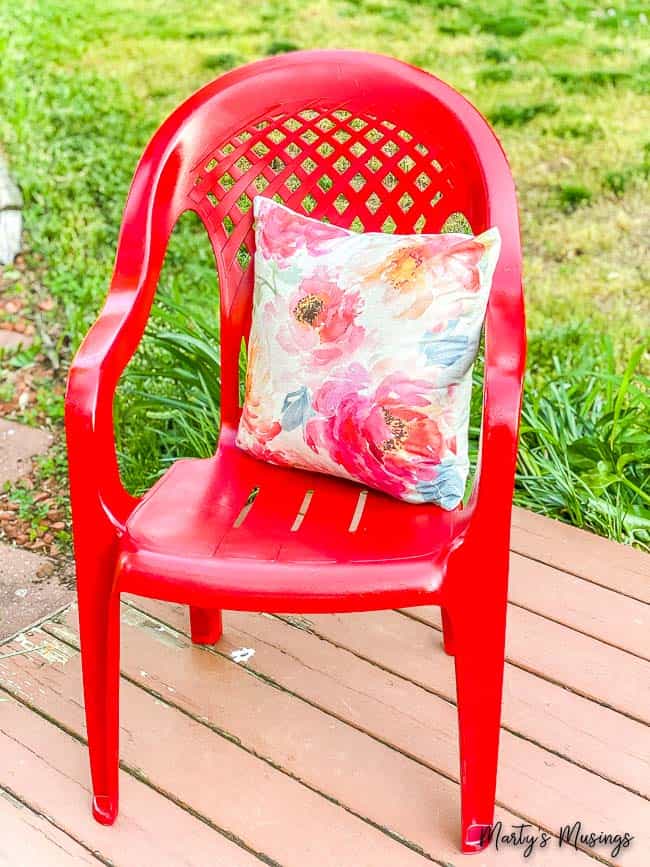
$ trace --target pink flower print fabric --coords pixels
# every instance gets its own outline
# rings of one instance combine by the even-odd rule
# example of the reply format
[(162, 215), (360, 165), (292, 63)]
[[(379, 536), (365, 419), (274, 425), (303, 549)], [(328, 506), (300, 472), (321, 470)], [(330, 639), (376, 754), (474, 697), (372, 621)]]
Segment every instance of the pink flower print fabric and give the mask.
[(500, 247), (500, 235), (495, 227), (476, 237), (458, 234), (397, 236), (380, 233), (359, 234), (302, 216), (268, 198), (254, 198), (256, 243), (253, 317), (249, 345), (245, 401), (236, 444), (256, 457), (273, 463), (345, 477), (412, 503), (431, 502), (449, 510), (461, 502), (469, 469), (467, 442), (472, 369)]

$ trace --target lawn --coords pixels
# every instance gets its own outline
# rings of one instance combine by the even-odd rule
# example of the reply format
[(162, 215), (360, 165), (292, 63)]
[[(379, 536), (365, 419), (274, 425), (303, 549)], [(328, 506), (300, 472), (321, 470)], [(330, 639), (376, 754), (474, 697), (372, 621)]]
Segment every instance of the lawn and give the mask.
[[(33, 371), (33, 398), (16, 416), (61, 425), (60, 379), (81, 337), (100, 308), (110, 276), (121, 212), (134, 167), (151, 133), (176, 104), (207, 81), (237, 64), (290, 49), (332, 46), (387, 52), (436, 73), (466, 95), (492, 122), (509, 156), (519, 191), (525, 259), (530, 348), (517, 492), (519, 503), (620, 540), (646, 546), (650, 541), (648, 346), (650, 319), (650, 259), (647, 242), (650, 163), (650, 30), (642, 2), (557, 0), (476, 0), (274, 0), (197, 5), (186, 0), (91, 4), (78, 0), (23, 2), (0, 5), (0, 141), (25, 196), (26, 268), (5, 268), (2, 292), (32, 301), (41, 297), (34, 348), (10, 357), (0, 399), (9, 402), (19, 371)], [(115, 408), (121, 464), (129, 488), (144, 490), (169, 460), (184, 453), (204, 454), (214, 442), (219, 386), (210, 375), (216, 320), (213, 263), (203, 230), (193, 219), (183, 218), (172, 240), (150, 334), (122, 384)], [(172, 405), (177, 381), (183, 385), (183, 399)], [(47, 472), (61, 472), (61, 461), (49, 462)], [(188, 382), (188, 371), (209, 372)], [(168, 375), (153, 381), (154, 370)]]

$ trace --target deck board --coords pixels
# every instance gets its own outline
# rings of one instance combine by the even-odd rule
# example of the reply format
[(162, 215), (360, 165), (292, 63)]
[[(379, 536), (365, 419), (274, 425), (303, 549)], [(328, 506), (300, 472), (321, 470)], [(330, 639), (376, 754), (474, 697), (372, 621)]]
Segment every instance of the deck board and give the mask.
[[(13, 698), (2, 703), (0, 719), (0, 766), (3, 770), (3, 779), (14, 794), (27, 801), (73, 838), (102, 854), (104, 858), (121, 867), (142, 867), (145, 863), (175, 867), (181, 864), (200, 866), (211, 863), (247, 867), (260, 861), (130, 774), (122, 772), (120, 780), (122, 799), (119, 823), (112, 829), (98, 825), (90, 815), (90, 797), (86, 748), (78, 741)], [(11, 677), (13, 691), (24, 699), (38, 695), (41, 701), (47, 698), (37, 680), (23, 674), (38, 672), (37, 663)], [(64, 671), (63, 664), (43, 661), (41, 669)], [(80, 717), (81, 707), (77, 706), (76, 713)], [(4, 668), (3, 686), (7, 680)], [(50, 711), (57, 708), (49, 702)], [(123, 736), (128, 743), (128, 731)]]
[[(230, 660), (226, 654), (235, 646), (225, 638), (223, 653), (200, 651), (205, 658), (190, 681), (182, 653), (178, 653), (179, 633), (156, 640), (160, 633), (155, 624), (134, 612), (124, 612), (125, 646), (134, 656), (123, 659), (124, 673), (149, 689), (158, 672), (164, 672), (153, 688), (157, 694), (167, 695), (171, 686), (173, 703), (194, 714), (201, 713), (256, 754), (261, 755), (341, 803), (412, 842), (432, 856), (439, 854), (440, 844), (430, 820), (431, 797), (449, 804), (456, 816), (458, 790), (430, 774), (431, 768), (458, 781), (455, 709), (435, 696), (423, 696), (429, 714), (416, 729), (410, 752), (422, 765), (409, 760), (402, 732), (414, 729), (408, 722), (414, 711), (402, 712), (393, 731), (400, 737), (381, 739), (393, 747), (392, 751), (349, 725), (347, 715), (335, 720), (323, 713), (323, 696), (316, 707), (299, 700), (296, 687), (293, 694), (278, 691), (279, 682), (271, 685)], [(504, 770), (499, 798), (502, 806), (519, 814), (519, 819), (535, 816), (549, 829), (560, 826), (564, 806), (555, 796), (557, 790), (584, 792), (580, 812), (590, 824), (610, 826), (617, 816), (607, 812), (607, 784), (586, 772), (524, 740), (504, 732)], [(632, 817), (643, 818), (647, 803), (627, 793), (625, 808)], [(272, 622), (277, 634), (291, 628), (275, 618)], [(446, 748), (431, 744), (431, 731), (436, 731)], [(364, 693), (365, 676), (353, 683), (357, 693)], [(214, 683), (223, 684), (223, 692), (213, 690)], [(529, 786), (532, 776), (540, 779), (535, 787)], [(193, 652), (187, 638), (184, 653)], [(381, 725), (375, 714), (374, 727)], [(510, 814), (508, 823), (518, 821)], [(387, 800), (386, 789), (393, 795)]]
[(571, 574), (516, 553), (512, 553), (510, 563), (509, 600), (516, 605), (618, 648), (650, 660), (650, 606), (615, 591), (586, 581)]
[[(437, 608), (305, 617), (226, 612), (224, 638), (214, 649), (191, 646), (186, 607), (126, 596), (122, 609), (121, 816), (113, 829), (102, 828), (91, 820), (75, 606), (1, 649), (30, 651), (0, 661), (0, 785), (0, 826), (14, 830), (9, 844), (0, 833), (0, 863), (15, 864), (15, 854), (32, 842), (42, 864), (189, 865), (236, 867), (262, 863), (284, 867), (404, 867), (428, 863), (454, 867), (466, 862), (458, 852), (458, 757), (453, 660), (442, 652)], [(577, 852), (565, 847), (538, 854), (545, 864), (646, 866), (650, 842), (650, 718), (649, 557), (517, 509), (513, 521), (510, 598), (497, 814), (507, 828), (525, 821), (557, 835), (561, 825), (580, 819), (587, 830), (633, 833), (634, 844), (617, 860), (605, 848)], [(510, 847), (473, 856), (476, 867), (521, 865), (522, 851)], [(236, 664), (229, 654), (245, 646), (256, 651), (246, 664)]]
[[(391, 660), (382, 656), (380, 668), (348, 650), (329, 643), (308, 628), (307, 618), (298, 621), (303, 628), (279, 629), (277, 618), (228, 611), (225, 615), (228, 628), (216, 651), (227, 655), (234, 647), (256, 647), (256, 655), (247, 663), (247, 667), (327, 711), (421, 759), (457, 778), (457, 740), (453, 662), (441, 653), (440, 639), (418, 625), (408, 636), (415, 643), (412, 656), (424, 658), (427, 671), (435, 661), (438, 678), (418, 684), (385, 669)], [(650, 798), (650, 753), (647, 727), (513, 666), (505, 666), (504, 723), (508, 730), (626, 787)], [(187, 609), (151, 600), (132, 599), (133, 604), (188, 636)], [(395, 646), (398, 656), (406, 657), (411, 651), (398, 641)], [(588, 732), (583, 724), (587, 714), (591, 722)], [(362, 629), (369, 629), (371, 617)], [(380, 643), (375, 632), (371, 639)]]
[(650, 604), (650, 556), (630, 546), (619, 544), (556, 520), (552, 520), (515, 506), (513, 510), (510, 547), (513, 551), (575, 575), (588, 581)]
[[(314, 686), (313, 674), (324, 670), (317, 665), (323, 649), (310, 654), (293, 655), (283, 635), (298, 631), (274, 618), (264, 618), (272, 644), (260, 643), (258, 632), (241, 635), (246, 645), (257, 649), (249, 664), (257, 672), (272, 677), (264, 661), (270, 649), (277, 657), (273, 681), (278, 686), (289, 685), (294, 695), (300, 695), (324, 710), (345, 685), (345, 701), (336, 716), (359, 729), (359, 719), (363, 720), (363, 730), (399, 751), (456, 780), (458, 776), (455, 709), (451, 703), (414, 686), (406, 702), (401, 694), (394, 696), (388, 675), (364, 662), (353, 672), (349, 653), (333, 647), (332, 657), (341, 657), (328, 682), (323, 678)], [(630, 820), (642, 824), (650, 819), (649, 802), (626, 791), (612, 804), (610, 784), (598, 776), (507, 731), (502, 734), (501, 768), (497, 797), (500, 805), (526, 819), (533, 817), (550, 831), (559, 828), (567, 811), (568, 793), (584, 821), (592, 826), (608, 827), (620, 821), (622, 812)], [(292, 720), (292, 738), (296, 743), (285, 756), (278, 751), (283, 734), (274, 732), (265, 742), (266, 753), (285, 767), (288, 761), (296, 761), (305, 742), (309, 751), (314, 736), (325, 754), (340, 749), (345, 738), (331, 721), (319, 723), (313, 712), (307, 715), (311, 722), (296, 730), (305, 711), (294, 701), (280, 717)], [(228, 719), (238, 739), (257, 738), (242, 725), (247, 706), (259, 706), (252, 694), (269, 687), (255, 678), (246, 690), (241, 684), (221, 700), (216, 716), (225, 725)], [(423, 781), (403, 770), (395, 774), (397, 764), (384, 753), (373, 760), (380, 770), (377, 780), (365, 773), (365, 788), (374, 792), (376, 787), (406, 794), (405, 803), (412, 803)], [(220, 653), (214, 653), (212, 682), (224, 680), (223, 669), (236, 668), (238, 684), (251, 681), (250, 672), (230, 661), (227, 655), (241, 638), (231, 626)], [(167, 623), (185, 616), (178, 606), (164, 606), (159, 612)], [(172, 678), (180, 663), (169, 654), (163, 667), (166, 678)], [(310, 668), (301, 678), (294, 661), (307, 657)], [(373, 676), (382, 681), (375, 693), (384, 699), (369, 701)], [(210, 680), (208, 671), (195, 689), (204, 693)], [(199, 707), (210, 707), (210, 696), (202, 694)], [(301, 630), (302, 640), (323, 643)], [(303, 764), (294, 770), (304, 779), (306, 770)], [(393, 830), (406, 836), (404, 826), (393, 825)], [(401, 812), (392, 805), (390, 816), (397, 818)], [(265, 711), (261, 714), (267, 724), (273, 715)], [(236, 621), (241, 615), (229, 614), (226, 621)], [(258, 627), (262, 617), (248, 616)], [(136, 660), (145, 657), (145, 648), (141, 648)], [(350, 754), (364, 756), (360, 747)], [(337, 791), (334, 796), (342, 801), (344, 795)], [(242, 706), (226, 708), (231, 701)], [(362, 700), (363, 709), (355, 708)], [(278, 646), (286, 652), (277, 654)], [(187, 700), (186, 694), (176, 700)], [(365, 795), (366, 803), (373, 795)]]
[[(172, 794), (195, 813), (244, 841), (250, 848), (283, 865), (302, 867), (306, 862), (331, 867), (354, 863), (359, 852), (363, 852), (369, 867), (393, 867), (397, 863), (406, 867), (426, 862), (421, 855), (257, 757), (195, 719), (124, 679), (121, 686), (122, 700), (121, 756), (126, 767), (142, 776), (162, 792)], [(77, 736), (83, 733), (79, 653), (73, 652), (65, 668), (57, 663), (39, 663), (33, 655), (12, 658), (12, 681), (33, 706), (57, 719)], [(457, 804), (450, 791), (443, 791), (436, 800), (428, 793), (429, 816), (441, 812), (431, 824), (442, 841), (446, 839), (448, 855), (454, 854)], [(190, 647), (188, 656), (202, 665), (208, 654)], [(33, 634), (33, 642), (57, 641), (38, 629)], [(452, 787), (441, 778), (441, 786)]]
[[(650, 662), (601, 642), (526, 610), (510, 605), (508, 613), (508, 625), (506, 643), (506, 658), (510, 663), (574, 691), (646, 724), (650, 722)], [(408, 610), (409, 615), (437, 629), (441, 629), (439, 608), (424, 606)]]
[(102, 862), (45, 818), (0, 789), (0, 867), (13, 867), (25, 863), (25, 853), (29, 853), (30, 863), (45, 865), (49, 867), (81, 867), (81, 865), (94, 865), (98, 867)]

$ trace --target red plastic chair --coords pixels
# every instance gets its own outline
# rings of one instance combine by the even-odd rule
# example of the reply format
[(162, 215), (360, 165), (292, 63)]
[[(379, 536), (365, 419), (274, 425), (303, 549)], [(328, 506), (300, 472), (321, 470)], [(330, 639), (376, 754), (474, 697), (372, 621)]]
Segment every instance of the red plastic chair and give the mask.
[[(194, 94), (163, 123), (145, 150), (128, 196), (111, 287), (104, 308), (77, 353), (69, 375), (66, 412), (86, 712), (96, 820), (111, 825), (118, 811), (119, 600), (121, 591), (189, 604), (193, 642), (207, 645), (220, 639), (222, 609), (280, 612), (342, 612), (432, 604), (442, 606), (445, 650), (455, 656), (460, 738), (463, 851), (476, 851), (487, 843), (483, 831), (493, 820), (503, 668), (509, 533), (525, 346), (520, 247), (515, 189), (504, 153), (486, 121), (461, 95), (431, 75), (391, 58), (353, 51), (305, 51), (276, 57), (233, 70)], [(257, 194), (277, 197), (291, 207), (348, 227), (409, 233), (439, 231), (451, 213), (464, 213), (476, 233), (496, 224), (502, 235), (502, 250), (487, 311), (485, 381), (480, 464), (468, 506), (448, 513), (432, 505), (412, 506), (334, 478), (266, 465), (237, 450), (233, 442), (240, 412), (238, 356), (250, 326), (253, 242), (251, 200)], [(170, 234), (180, 215), (190, 209), (200, 216), (212, 241), (220, 285), (222, 422), (216, 455), (208, 460), (178, 460), (141, 500), (129, 496), (120, 482), (113, 437), (112, 404), (116, 383), (143, 335)], [(314, 491), (306, 514), (303, 505), (307, 491)]]

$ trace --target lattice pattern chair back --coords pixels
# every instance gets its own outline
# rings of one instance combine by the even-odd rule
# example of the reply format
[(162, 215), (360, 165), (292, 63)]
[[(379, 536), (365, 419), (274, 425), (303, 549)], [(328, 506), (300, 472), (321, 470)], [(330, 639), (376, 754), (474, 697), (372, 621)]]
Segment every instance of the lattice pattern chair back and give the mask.
[[(235, 426), (239, 413), (239, 354), (250, 327), (254, 242), (251, 200), (259, 194), (276, 199), (297, 211), (358, 231), (439, 232), (452, 214), (462, 214), (475, 233), (499, 224), (506, 252), (520, 256), (514, 191), (508, 166), (490, 129), (473, 107), (449, 87), (426, 73), (390, 59), (360, 52), (297, 52), (232, 71), (197, 93), (172, 114), (153, 139), (137, 173), (134, 189), (149, 166), (159, 172), (160, 188), (166, 171), (170, 179), (167, 203), (153, 202), (158, 217), (152, 233), (168, 230), (188, 207), (198, 212), (209, 233), (217, 261), (221, 294), (222, 423)], [(490, 151), (500, 158), (491, 179), (502, 195), (490, 199), (486, 172), (474, 133), (483, 138)], [(128, 226), (144, 222), (142, 213), (129, 220), (129, 201), (120, 255), (123, 260), (142, 243), (140, 236), (127, 239)], [(168, 141), (165, 153), (155, 153), (158, 142)], [(119, 261), (117, 271), (127, 272), (130, 264)], [(167, 209), (167, 223), (160, 219)]]
[(212, 150), (197, 173), (191, 197), (216, 236), (221, 236), (227, 267), (238, 267), (244, 280), (251, 280), (251, 258), (254, 243), (250, 215), (253, 197), (262, 193), (297, 210), (357, 231), (378, 231), (403, 233), (438, 232), (442, 226), (435, 208), (447, 193), (456, 207), (459, 198), (441, 142), (422, 142), (422, 136), (403, 127), (400, 123), (363, 112), (313, 105), (308, 108), (298, 106), (251, 122)]

